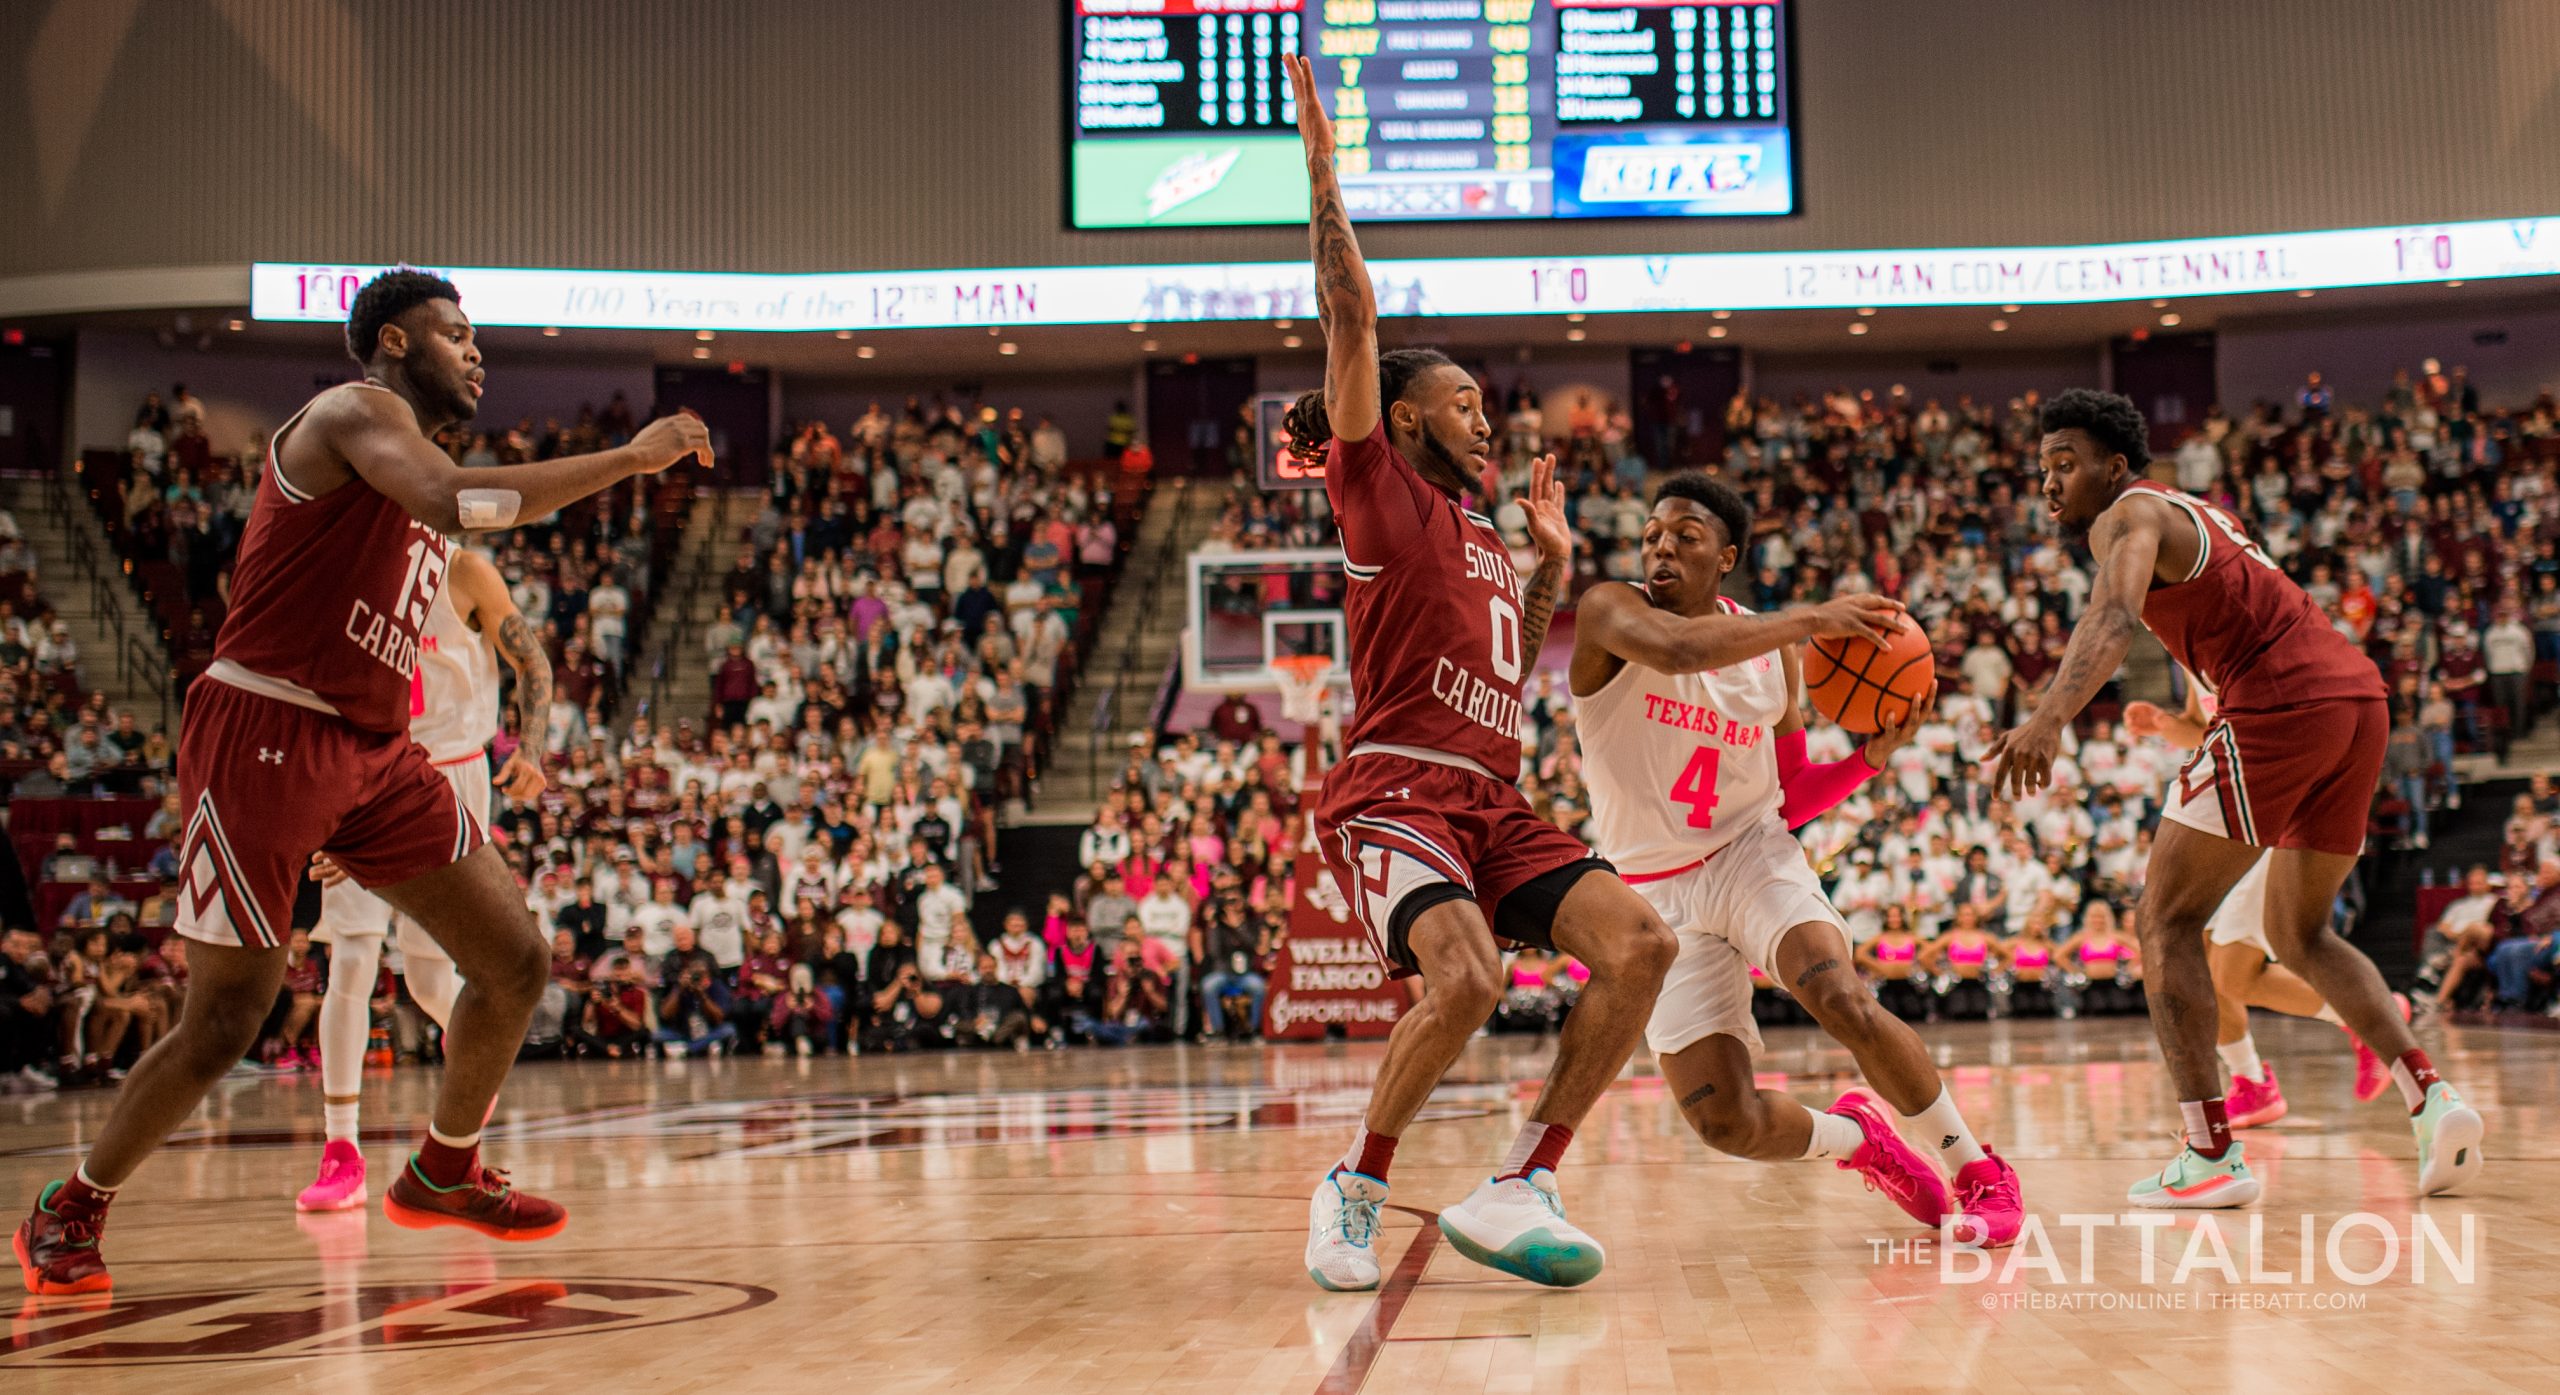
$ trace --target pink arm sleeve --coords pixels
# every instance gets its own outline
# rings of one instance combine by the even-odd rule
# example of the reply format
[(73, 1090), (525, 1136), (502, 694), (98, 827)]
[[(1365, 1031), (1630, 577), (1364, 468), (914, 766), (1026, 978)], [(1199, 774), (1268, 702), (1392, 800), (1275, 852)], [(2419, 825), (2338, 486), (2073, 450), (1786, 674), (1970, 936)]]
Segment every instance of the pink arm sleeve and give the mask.
[(1858, 786), (1881, 771), (1866, 759), (1864, 747), (1841, 761), (1816, 765), (1806, 762), (1807, 736), (1801, 729), (1777, 737), (1776, 758), (1782, 794), (1782, 818), (1792, 831), (1835, 807)]

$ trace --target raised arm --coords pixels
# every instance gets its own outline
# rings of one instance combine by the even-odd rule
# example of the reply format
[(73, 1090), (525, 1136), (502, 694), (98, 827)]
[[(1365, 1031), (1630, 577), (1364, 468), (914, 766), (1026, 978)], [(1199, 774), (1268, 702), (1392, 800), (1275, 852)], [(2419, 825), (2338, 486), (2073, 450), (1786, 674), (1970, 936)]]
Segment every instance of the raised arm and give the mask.
[(1522, 500), (1539, 563), (1523, 586), (1523, 654), (1533, 667), (1543, 648), (1552, 617), (1569, 577), (1574, 540), (1565, 512), (1563, 487), (1555, 475), (1556, 458), (1550, 453), (1534, 461), (1530, 488)]
[(2089, 536), (2098, 571), (2086, 606), (2073, 632), (2060, 667), (2027, 721), (1993, 739), (1982, 759), (1995, 765), (1992, 786), (2016, 796), (2041, 790), (2049, 783), (2051, 763), (2059, 753), (2062, 732), (2121, 666), (2135, 631), (2142, 627), (2141, 607), (2157, 568), (2164, 506), (2136, 496), (2120, 499), (2099, 516)]
[(308, 492), (325, 493), (344, 481), (330, 478), (337, 462), (398, 503), (422, 524), (446, 534), (503, 529), (545, 516), (634, 475), (659, 473), (691, 455), (710, 462), (710, 440), (701, 419), (682, 413), (650, 423), (629, 444), (603, 452), (514, 465), (462, 469), (423, 435), (407, 403), (388, 392), (346, 390), (330, 393), (312, 412), (304, 427), (317, 435), (328, 459), (314, 459), (296, 431), (287, 441), (293, 480)]
[(1293, 90), (1311, 189), (1310, 240), (1320, 320), (1327, 341), (1326, 410), (1337, 441), (1365, 440), (1377, 429), (1383, 408), (1378, 395), (1377, 312), (1374, 289), (1352, 231), (1336, 171), (1334, 131), (1318, 94), (1311, 60), (1304, 55), (1282, 55)]
[(515, 675), (515, 734), (519, 745), (494, 778), (499, 789), (511, 799), (528, 800), (539, 796), (548, 784), (542, 768), (546, 757), (553, 676), (546, 652), (513, 601), (502, 575), (493, 564), (476, 552), (458, 549), (453, 556), (447, 583), (454, 593), (457, 611), (467, 623), (487, 637)]

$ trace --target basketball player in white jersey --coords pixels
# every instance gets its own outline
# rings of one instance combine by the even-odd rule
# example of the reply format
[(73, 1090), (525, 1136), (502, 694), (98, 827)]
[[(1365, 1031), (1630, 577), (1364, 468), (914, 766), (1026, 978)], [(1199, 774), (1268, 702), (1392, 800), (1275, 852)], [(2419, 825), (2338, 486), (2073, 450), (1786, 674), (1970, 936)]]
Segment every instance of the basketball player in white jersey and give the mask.
[[(477, 551), (455, 549), (446, 583), (424, 626), (412, 685), (410, 733), (446, 777), (473, 825), (486, 829), (492, 783), (486, 750), (499, 731), (499, 656), (515, 671), (518, 748), (498, 773), (496, 784), (512, 799), (538, 796), (548, 783), (541, 770), (553, 680), (547, 657), (494, 564)], [(380, 898), (345, 877), (325, 857), (314, 857), (313, 877), (325, 883), (314, 941), (331, 947), (330, 975), (319, 1020), (327, 1138), (316, 1178), (296, 1199), (301, 1212), (359, 1209), (367, 1202), (366, 1169), (358, 1132), (360, 1084), (384, 942), (396, 923), (409, 993), (432, 1020), (445, 1027), (461, 983), (451, 960), (426, 933)]]
[[(1835, 806), (1917, 733), (1935, 694), (1842, 762), (1807, 763), (1797, 643), (1816, 636), (1882, 639), (1908, 620), (1889, 599), (1862, 594), (1760, 615), (1718, 595), (1751, 530), (1750, 506), (1729, 487), (1693, 471), (1664, 483), (1643, 532), (1644, 588), (1605, 582), (1580, 602), (1571, 671), (1596, 848), (1675, 930), (1679, 946), (1646, 1031), (1664, 1078), (1687, 1120), (1711, 1148), (1756, 1160), (1827, 1159), (1858, 1173), (1915, 1219), (1984, 1246), (2014, 1242), (2023, 1217), (2016, 1173), (1974, 1139), (1913, 1028), (1884, 1009), (1856, 975), (1845, 927), (1790, 831)], [(1783, 1093), (1756, 1089), (1752, 1061), (1761, 1044), (1751, 1013), (1754, 967), (1788, 989), (1831, 1037), (1848, 1048), (1877, 1095), (1939, 1149), (1954, 1184), (1899, 1135), (1869, 1092), (1852, 1088), (1822, 1113)]]
[[(2217, 1052), (2233, 1078), (2226, 1099), (2232, 1129), (2274, 1124), (2290, 1111), (2273, 1069), (2258, 1056), (2247, 1015), (2252, 1007), (2328, 1022), (2347, 1034), (2356, 1055), (2355, 1095), (2361, 1101), (2377, 1100), (2392, 1083), (2388, 1064), (2357, 1036), (2311, 984), (2279, 963), (2265, 932), (2269, 861), (2263, 854), (2227, 895), (2207, 924), (2208, 962), (2217, 1002)], [(2212, 699), (2189, 674), (2185, 709), (2176, 715), (2146, 701), (2128, 704), (2123, 714), (2126, 730), (2136, 737), (2157, 737), (2172, 747), (2192, 751), (2202, 743), (2212, 715)], [(2405, 1022), (2411, 1013), (2406, 995), (2391, 995)]]

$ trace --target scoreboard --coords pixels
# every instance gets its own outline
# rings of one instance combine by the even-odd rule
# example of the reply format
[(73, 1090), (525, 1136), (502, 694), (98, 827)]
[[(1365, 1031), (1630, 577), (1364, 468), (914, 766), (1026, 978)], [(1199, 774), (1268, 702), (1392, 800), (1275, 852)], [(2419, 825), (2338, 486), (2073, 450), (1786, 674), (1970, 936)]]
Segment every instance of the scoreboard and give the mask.
[(1360, 221), (1766, 215), (1795, 211), (1788, 0), (1068, 0), (1069, 222), (1083, 228), (1299, 223), (1307, 217), (1307, 184), (1281, 54), (1307, 53), (1335, 128), (1346, 207)]

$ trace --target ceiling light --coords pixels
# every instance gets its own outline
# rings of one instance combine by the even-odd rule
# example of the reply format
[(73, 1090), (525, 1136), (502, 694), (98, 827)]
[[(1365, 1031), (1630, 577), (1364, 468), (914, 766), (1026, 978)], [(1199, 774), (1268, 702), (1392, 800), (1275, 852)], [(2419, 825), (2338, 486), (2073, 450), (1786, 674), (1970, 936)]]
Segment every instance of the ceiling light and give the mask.
[(1279, 318), (1274, 321), (1274, 327), (1281, 330), (1288, 330), (1294, 327), (1294, 320), (1289, 318)]
[(1861, 317), (1873, 317), (1879, 312), (1873, 307), (1861, 307), (1855, 312)]
[(2177, 327), (2181, 322), (2181, 316), (2173, 312), (2163, 314), (2158, 321), (2162, 327)]
[(1582, 312), (1570, 312), (1565, 317), (1568, 322), (1577, 324), (1585, 322), (1588, 317)]
[(544, 337), (549, 337), (553, 338), (560, 337), (562, 330), (557, 326), (547, 326), (541, 332)]
[(2444, 284), (2446, 288), (2460, 288), (2466, 283), (2461, 279), (2447, 280)]
[(1732, 317), (1733, 313), (1730, 309), (1719, 309), (1712, 312), (1712, 318), (1718, 321), (1726, 321)]
[(857, 347), (856, 354), (857, 358), (866, 360), (874, 358), (877, 352), (875, 347), (867, 344)]
[(1992, 332), (2006, 332), (2009, 327), (2007, 319), (1996, 319), (1989, 322), (1989, 327)]
[(992, 338), (1001, 338), (1001, 327), (992, 325), (987, 328), (988, 335)]
[(2296, 293), (2297, 298), (2312, 298), (2316, 292), (2312, 289), (2307, 288), (2298, 290)]
[(1587, 331), (1576, 328), (1568, 331), (1566, 337), (1570, 342), (1581, 342), (1587, 339)]
[(1010, 356), (1018, 354), (1019, 350), (1017, 343), (1009, 341), (998, 344), (998, 351), (1001, 355)]
[(834, 333), (834, 337), (840, 341), (849, 341), (853, 336), (850, 330), (840, 329)]
[(1132, 322), (1127, 327), (1130, 332), (1137, 333), (1142, 333), (1146, 331), (1147, 325), (1142, 322)]
[(2004, 314), (2015, 314), (2021, 312), (2022, 306), (2018, 304), (2004, 304), (2001, 308)]
[[(232, 332), (239, 332), (245, 329), (245, 320), (235, 318), (227, 321), (227, 329)], [(2457, 282), (2450, 284), (2461, 284)]]
[(713, 341), (715, 337), (714, 331), (707, 329), (701, 329), (694, 332), (694, 337), (697, 341), (707, 343)]
[(1282, 342), (1285, 348), (1294, 349), (1302, 347), (1304, 342), (1301, 337), (1293, 334), (1285, 337)]
[(2152, 308), (2157, 309), (2166, 309), (2170, 302), (2165, 299), (2155, 299), (2150, 302)]
[(1869, 326), (1862, 321), (1851, 323), (1848, 327), (1848, 332), (1852, 335), (1863, 335), (1869, 332)]
[(1713, 325), (1708, 332), (1709, 337), (1715, 339), (1721, 339), (1727, 336), (1728, 330), (1724, 325)]
[(692, 351), (692, 357), (698, 360), (708, 359), (711, 351), (705, 347), (696, 346)]

